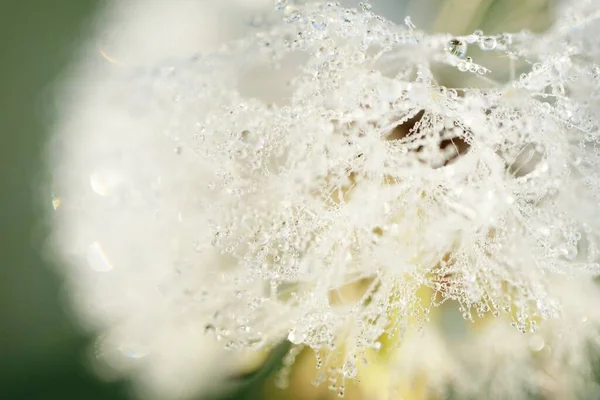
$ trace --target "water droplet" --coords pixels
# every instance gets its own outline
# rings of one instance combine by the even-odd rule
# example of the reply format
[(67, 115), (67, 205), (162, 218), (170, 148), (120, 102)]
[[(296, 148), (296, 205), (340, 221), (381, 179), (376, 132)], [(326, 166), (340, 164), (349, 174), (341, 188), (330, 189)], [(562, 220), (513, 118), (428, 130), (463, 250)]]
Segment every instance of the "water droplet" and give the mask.
[(410, 16), (406, 16), (404, 20), (404, 22), (408, 29), (413, 30), (417, 29), (416, 28), (416, 27), (412, 21), (411, 17)]
[(89, 246), (86, 255), (86, 259), (91, 269), (98, 272), (105, 272), (112, 271), (113, 267), (110, 261), (104, 251), (100, 243), (96, 241)]
[(204, 332), (205, 334), (214, 333), (216, 331), (215, 327), (211, 324), (207, 324), (205, 327)]
[(357, 369), (353, 362), (346, 362), (342, 368), (344, 377), (347, 378), (351, 379), (355, 377), (357, 372)]
[(503, 47), (506, 47), (512, 44), (512, 37), (511, 35), (507, 33), (504, 33), (500, 35), (497, 40), (498, 44)]
[(325, 22), (319, 21), (313, 21), (312, 23), (312, 27), (318, 30), (322, 30), (326, 28), (327, 24)]
[(529, 345), (530, 349), (533, 351), (537, 352), (541, 351), (544, 347), (545, 346), (545, 342), (543, 338), (539, 335), (534, 335), (530, 338)]
[(266, 245), (270, 240), (270, 236), (268, 233), (264, 232), (259, 232), (257, 235), (256, 239), (256, 243), (262, 246)]
[(104, 197), (108, 196), (114, 192), (114, 191), (122, 181), (120, 176), (114, 171), (110, 169), (96, 169), (90, 176), (90, 184), (93, 190), (99, 195)]
[(276, 10), (277, 9), (283, 9), (287, 6), (288, 0), (276, 0), (275, 3)]
[(487, 37), (482, 39), (479, 43), (480, 43), (480, 48), (485, 51), (489, 51), (495, 49), (497, 44), (497, 40), (493, 37)]
[(365, 55), (363, 52), (357, 51), (351, 57), (352, 62), (357, 64), (361, 64), (365, 59)]
[(140, 359), (148, 355), (150, 353), (140, 345), (128, 344), (121, 344), (118, 348), (121, 353), (130, 358), (135, 359)]
[(289, 22), (293, 22), (297, 21), (301, 18), (301, 14), (296, 7), (295, 7), (291, 5), (287, 5), (284, 9), (284, 16), (286, 17), (286, 21)]
[(462, 58), (466, 56), (467, 51), (468, 47), (467, 43), (461, 40), (457, 39), (452, 39), (445, 45), (445, 51), (455, 57)]
[(572, 245), (565, 245), (561, 250), (561, 254), (564, 258), (568, 260), (572, 260), (576, 258), (578, 251), (576, 247)]
[(248, 157), (248, 153), (246, 149), (244, 148), (243, 148), (236, 151), (236, 157), (241, 160), (245, 159)]
[(52, 193), (51, 198), (51, 203), (54, 210), (57, 210), (59, 207), (61, 203), (61, 198)]
[(296, 344), (302, 344), (305, 339), (306, 339), (306, 335), (302, 332), (298, 332), (294, 329), (290, 331), (288, 335), (288, 339), (291, 343)]
[(362, 0), (359, 4), (360, 8), (364, 11), (369, 11), (372, 9), (372, 5), (369, 2), (363, 1)]

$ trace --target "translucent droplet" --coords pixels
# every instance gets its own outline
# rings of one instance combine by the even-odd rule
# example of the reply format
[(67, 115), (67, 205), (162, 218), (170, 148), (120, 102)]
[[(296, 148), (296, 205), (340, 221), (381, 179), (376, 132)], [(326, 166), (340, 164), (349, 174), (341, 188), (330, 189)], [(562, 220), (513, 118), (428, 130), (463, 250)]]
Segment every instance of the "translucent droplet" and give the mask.
[(141, 346), (132, 344), (121, 344), (118, 348), (121, 353), (130, 358), (135, 359), (139, 359), (146, 356), (150, 353)]
[(467, 43), (461, 40), (457, 39), (452, 39), (445, 45), (445, 51), (452, 55), (456, 57), (461, 58), (465, 57), (467, 52), (468, 47)]
[(115, 171), (108, 169), (97, 169), (91, 174), (90, 179), (90, 184), (93, 190), (98, 194), (104, 197), (108, 196), (113, 193), (118, 186), (121, 182), (121, 178)]
[(365, 59), (365, 55), (363, 52), (357, 51), (351, 57), (352, 61), (357, 64), (363, 63)]
[(86, 259), (91, 269), (95, 271), (102, 272), (107, 272), (112, 270), (113, 266), (108, 258), (99, 242), (95, 241), (89, 247), (86, 255)]
[(404, 20), (405, 25), (411, 30), (415, 30), (416, 28), (416, 26), (414, 25), (410, 16), (406, 16)]
[(216, 329), (213, 324), (207, 324), (205, 327), (204, 332), (206, 334), (213, 333), (217, 330)]
[(530, 340), (529, 342), (529, 346), (531, 350), (537, 352), (541, 351), (544, 347), (545, 346), (545, 342), (543, 338), (539, 335), (533, 335)]
[(345, 363), (342, 369), (343, 374), (345, 378), (351, 379), (355, 377), (357, 372), (357, 369), (354, 363), (350, 362), (346, 362), (348, 363)]
[(243, 149), (239, 149), (236, 153), (236, 157), (241, 160), (245, 159), (248, 157), (248, 153), (246, 149), (242, 148)]
[(600, 271), (600, 263), (590, 263), (586, 265), (585, 264), (584, 271), (589, 272), (593, 274), (598, 274)]
[(297, 332), (295, 329), (290, 331), (288, 335), (288, 339), (291, 343), (296, 344), (302, 344), (305, 339), (306, 339), (306, 335), (302, 332)]
[(492, 37), (485, 37), (487, 38), (483, 38), (480, 42), (480, 48), (485, 51), (489, 51), (495, 49), (497, 44), (496, 38)]
[(256, 243), (262, 246), (266, 245), (269, 241), (270, 240), (270, 236), (268, 233), (264, 232), (259, 232), (256, 238)]
[(293, 22), (298, 21), (301, 17), (301, 15), (299, 11), (293, 6), (289, 5), (284, 8), (284, 16), (286, 17), (286, 21), (289, 22)]
[(566, 245), (561, 249), (561, 253), (564, 258), (568, 260), (572, 260), (576, 258), (578, 251), (576, 247), (572, 245)]
[(52, 202), (51, 203), (54, 210), (57, 210), (59, 207), (61, 203), (61, 198), (52, 193), (51, 198)]
[(372, 5), (369, 2), (363, 1), (359, 3), (360, 8), (364, 11), (369, 11), (372, 9)]
[(312, 23), (312, 27), (318, 30), (322, 30), (326, 28), (327, 24), (325, 22), (319, 21), (313, 21)]
[(506, 47), (512, 44), (512, 37), (511, 35), (507, 33), (502, 33), (497, 40), (498, 44), (504, 47)]
[(287, 6), (288, 0), (275, 0), (275, 8), (278, 9), (283, 9)]

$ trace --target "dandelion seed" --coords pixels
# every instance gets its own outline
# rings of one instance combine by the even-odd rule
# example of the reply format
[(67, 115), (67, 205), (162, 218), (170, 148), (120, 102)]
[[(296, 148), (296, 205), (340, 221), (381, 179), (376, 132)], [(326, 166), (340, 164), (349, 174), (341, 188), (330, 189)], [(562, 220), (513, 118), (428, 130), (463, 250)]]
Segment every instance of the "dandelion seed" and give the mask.
[[(366, 2), (359, 11), (328, 4), (279, 2), (271, 24), (210, 54), (164, 61), (164, 65), (138, 69), (126, 79), (114, 70), (84, 93), (76, 113), (66, 113), (60, 134), (81, 148), (60, 159), (61, 186), (70, 189), (57, 224), (70, 246), (60, 248), (73, 274), (73, 288), (95, 304), (83, 314), (112, 338), (104, 346), (129, 354), (129, 361), (163, 373), (168, 359), (180, 372), (195, 368), (207, 348), (239, 352), (269, 349), (286, 339), (293, 344), (277, 382), (284, 387), (303, 348), (320, 354), (330, 388), (341, 396), (351, 389), (344, 380), (361, 379), (382, 366), (391, 383), (385, 393), (405, 390), (404, 382), (418, 382), (426, 393), (451, 384), (458, 392), (473, 396), (482, 393), (498, 372), (508, 384), (494, 390), (503, 398), (522, 398), (525, 391), (542, 391), (541, 384), (526, 380), (544, 365), (564, 365), (574, 391), (583, 390), (582, 377), (592, 374), (585, 347), (597, 340), (600, 315), (591, 305), (600, 296), (593, 280), (600, 272), (599, 140), (600, 81), (594, 69), (600, 61), (600, 47), (588, 39), (597, 33), (591, 2), (580, 0), (565, 8), (580, 26), (566, 30), (573, 18), (559, 18), (555, 27), (542, 34), (514, 33), (491, 37), (479, 31), (462, 38), (420, 32), (408, 17), (401, 26), (374, 15)], [(498, 82), (484, 59), (466, 57), (468, 42), (515, 61), (504, 76), (521, 78)], [(468, 84), (440, 87), (435, 66), (441, 63), (457, 69)], [(259, 91), (251, 93), (243, 85), (249, 71), (255, 71)], [(468, 343), (481, 357), (474, 359), (460, 352), (458, 343)], [(147, 370), (123, 364), (123, 374)], [(139, 109), (140, 92), (146, 101)], [(90, 266), (82, 272), (81, 259)]]

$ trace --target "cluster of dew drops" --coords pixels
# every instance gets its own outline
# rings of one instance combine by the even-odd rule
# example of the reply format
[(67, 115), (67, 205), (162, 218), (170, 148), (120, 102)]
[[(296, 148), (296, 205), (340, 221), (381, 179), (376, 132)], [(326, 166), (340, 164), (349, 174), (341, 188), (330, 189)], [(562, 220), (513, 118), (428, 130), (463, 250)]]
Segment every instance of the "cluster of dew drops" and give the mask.
[[(274, 60), (282, 59), (281, 53), (306, 49), (318, 58), (326, 58), (335, 52), (336, 42), (327, 32), (349, 38), (364, 36), (360, 49), (351, 54), (351, 63), (360, 67), (384, 54), (393, 54), (395, 46), (409, 45), (422, 50), (431, 59), (475, 76), (489, 89), (446, 88), (437, 84), (425, 67), (413, 65), (416, 76), (414, 92), (434, 88), (446, 95), (448, 104), (465, 99), (480, 98), (501, 109), (502, 98), (514, 93), (525, 98), (521, 105), (525, 110), (498, 111), (497, 118), (524, 119), (523, 112), (546, 113), (560, 128), (573, 133), (573, 137), (581, 137), (578, 147), (592, 146), (597, 156), (599, 141), (594, 132), (596, 124), (584, 107), (567, 97), (568, 85), (575, 80), (573, 70), (591, 77), (598, 94), (598, 66), (570, 63), (572, 49), (566, 48), (566, 54), (551, 55), (544, 61), (540, 55), (526, 50), (528, 44), (535, 43), (541, 47), (548, 46), (548, 40), (538, 40), (529, 32), (486, 35), (478, 30), (467, 36), (426, 35), (418, 31), (409, 18), (405, 18), (405, 27), (397, 27), (372, 13), (370, 3), (360, 3), (361, 10), (343, 9), (335, 2), (303, 7), (288, 1), (278, 1), (277, 8), (285, 26), (275, 24), (271, 33), (261, 33), (225, 50), (232, 53), (240, 49), (269, 55)], [(309, 95), (302, 96), (302, 90), (318, 94), (339, 88), (343, 83), (340, 73), (329, 63), (325, 67), (317, 62), (307, 68), (313, 75), (313, 80), (295, 82), (299, 96), (291, 107), (279, 108), (271, 104), (266, 108), (252, 100), (245, 99), (242, 112), (227, 111), (225, 117), (215, 117), (209, 122), (197, 123), (203, 140), (196, 138), (198, 152), (215, 160), (228, 154), (268, 180), (277, 176), (278, 172), (270, 172), (264, 161), (279, 157), (292, 159), (298, 164), (288, 163), (285, 168), (309, 167), (284, 151), (287, 147), (300, 152), (311, 148), (309, 140), (290, 135), (294, 139), (286, 138), (286, 131), (295, 123), (309, 129), (311, 125), (300, 119), (319, 119), (318, 111), (311, 109)], [(372, 300), (380, 291), (379, 306), (361, 310), (359, 329), (364, 331), (356, 337), (356, 350), (337, 356), (334, 332), (340, 327), (330, 314), (305, 316), (296, 320), (296, 327), (289, 331), (288, 339), (294, 344), (283, 361), (284, 365), (278, 376), (278, 385), (285, 387), (293, 364), (303, 348), (308, 345), (317, 351), (317, 368), (323, 364), (321, 349), (328, 349), (326, 358), (327, 371), (319, 374), (315, 384), (328, 380), (330, 389), (344, 396), (344, 380), (356, 378), (357, 362), (365, 358), (365, 348), (377, 349), (381, 346), (376, 338), (383, 333), (398, 333), (403, 328), (378, 325), (387, 319), (376, 314), (389, 312), (408, 299), (416, 302), (414, 294), (398, 294), (398, 304), (388, 298), (400, 287), (373, 284)], [(255, 271), (271, 284), (272, 292), (281, 293), (288, 289), (286, 296), (299, 304), (311, 302), (295, 292), (301, 289), (292, 282), (299, 277), (297, 267), (265, 269), (265, 265), (292, 265), (311, 242), (300, 236), (315, 237), (325, 224), (314, 228), (318, 218), (308, 208), (299, 213), (297, 208), (293, 218), (287, 219), (276, 213), (265, 214), (273, 219), (270, 228), (259, 222), (255, 214), (248, 218), (262, 227), (251, 234), (253, 244), (251, 250), (232, 239), (236, 229), (222, 229), (222, 221), (214, 225), (214, 237), (210, 244), (249, 263), (262, 266)], [(553, 317), (557, 311), (552, 302), (545, 304), (539, 300), (547, 294), (533, 282), (531, 287), (523, 285), (521, 294), (508, 295), (498, 288), (491, 267), (484, 267), (474, 275), (462, 274), (454, 283), (457, 290), (447, 289), (452, 279), (420, 282), (459, 300), (464, 319), (473, 320), (471, 308), (482, 318), (488, 311), (497, 317), (502, 312), (510, 313), (518, 303), (514, 326), (523, 332), (537, 328), (531, 316)], [(527, 190), (538, 190), (544, 198), (555, 195), (562, 182), (546, 178), (551, 164), (549, 152), (560, 153), (549, 143), (535, 143), (535, 138), (526, 134), (508, 139), (507, 170), (523, 182), (530, 180)], [(582, 268), (593, 273), (598, 270), (591, 226), (568, 220), (564, 210), (551, 206), (551, 212), (540, 214), (537, 234), (551, 236), (549, 226), (563, 234), (562, 244), (553, 254), (568, 264), (578, 257), (578, 243), (583, 235), (588, 235), (587, 263), (579, 259)], [(477, 46), (482, 52), (496, 52), (509, 61), (508, 83), (503, 84), (486, 77), (492, 70), (474, 61), (468, 54), (470, 46)], [(253, 147), (236, 147), (221, 143), (217, 152), (211, 154), (205, 141), (215, 129), (215, 120), (222, 126), (230, 122), (241, 132), (238, 136)], [(232, 348), (251, 347), (262, 340), (233, 334), (240, 330), (217, 317), (210, 327)], [(440, 122), (465, 134), (470, 128), (467, 124), (430, 115), (415, 125), (423, 132)], [(240, 197), (242, 184), (235, 185), (233, 174), (222, 172), (223, 182), (209, 182), (210, 191), (226, 190), (230, 195)], [(574, 168), (585, 166), (586, 174), (597, 160), (569, 147), (569, 151), (577, 156), (564, 159)], [(472, 270), (466, 266), (470, 260), (454, 260), (454, 265), (441, 259), (439, 269), (450, 274)], [(232, 297), (254, 303), (254, 310), (260, 310), (262, 300), (234, 289)], [(420, 109), (419, 105), (399, 119), (386, 121), (392, 128), (414, 118)], [(478, 284), (484, 288), (475, 301), (463, 293), (469, 282)], [(230, 315), (242, 321), (244, 332), (254, 332), (252, 317), (241, 319), (239, 310)], [(425, 322), (430, 309), (425, 308), (405, 312)], [(274, 123), (249, 121), (247, 115), (251, 112), (260, 113)], [(378, 47), (384, 50), (375, 55), (368, 52), (369, 46)], [(249, 206), (236, 211), (253, 214), (256, 210)], [(324, 184), (323, 188), (342, 190), (342, 186)], [(583, 179), (589, 188), (598, 182), (593, 179)], [(497, 235), (502, 238), (503, 228), (498, 221)], [(510, 197), (506, 201), (512, 204), (523, 200)], [(291, 245), (285, 241), (294, 235), (296, 241)], [(256, 180), (249, 172), (243, 179)], [(469, 216), (472, 210), (457, 210)], [(349, 129), (349, 136), (358, 134), (356, 130)], [(413, 78), (399, 74), (400, 79), (409, 80)], [(236, 96), (223, 101), (240, 101)], [(491, 241), (480, 246), (490, 245), (491, 252), (494, 245)], [(290, 142), (297, 139), (297, 150)], [(244, 288), (244, 276), (239, 281)], [(375, 106), (367, 101), (367, 108)], [(239, 246), (245, 250), (237, 254)], [(233, 218), (240, 214), (228, 213)], [(265, 132), (262, 138), (256, 132)], [(323, 334), (321, 328), (328, 325)]]
[[(505, 153), (506, 173), (514, 182), (514, 192), (527, 198), (508, 195), (492, 204), (524, 205), (526, 229), (534, 230), (542, 252), (547, 252), (556, 269), (579, 265), (584, 271), (599, 272), (594, 228), (568, 216), (568, 211), (550, 200), (549, 211), (539, 212), (527, 202), (551, 198), (576, 174), (597, 200), (600, 188), (595, 172), (600, 160), (600, 138), (594, 117), (589, 111), (600, 96), (600, 68), (592, 63), (571, 61), (583, 50), (563, 44), (557, 49), (557, 37), (539, 39), (529, 32), (486, 35), (480, 31), (464, 36), (420, 33), (408, 17), (400, 27), (372, 13), (370, 3), (360, 2), (360, 10), (342, 8), (335, 2), (302, 6), (290, 1), (277, 0), (275, 21), (264, 30), (226, 47), (214, 57), (202, 59), (204, 70), (183, 72), (190, 86), (199, 83), (203, 94), (169, 85), (177, 104), (166, 133), (176, 141), (175, 154), (181, 155), (190, 149), (213, 164), (216, 178), (208, 183), (208, 214), (214, 215), (209, 240), (195, 242), (199, 252), (208, 246), (236, 259), (245, 267), (216, 272), (218, 288), (208, 286), (201, 290), (203, 297), (221, 297), (207, 330), (232, 349), (266, 347), (286, 335), (292, 345), (276, 381), (284, 388), (296, 358), (306, 345), (316, 351), (318, 369), (327, 368), (315, 381), (317, 385), (328, 379), (330, 389), (344, 397), (344, 380), (356, 378), (358, 362), (366, 362), (366, 350), (379, 350), (381, 334), (400, 335), (404, 326), (392, 326), (389, 313), (402, 311), (398, 325), (410, 315), (425, 323), (430, 309), (419, 305), (414, 291), (423, 284), (458, 302), (464, 318), (473, 321), (472, 308), (479, 316), (512, 312), (517, 303), (515, 327), (522, 331), (535, 328), (530, 316), (554, 316), (557, 310), (539, 285), (544, 279), (516, 283), (510, 296), (500, 287), (503, 278), (519, 280), (518, 269), (507, 258), (506, 276), (494, 273), (495, 263), (475, 271), (469, 263), (485, 263), (484, 252), (501, 254), (494, 241), (509, 240), (510, 232), (504, 221), (496, 221), (494, 236), (488, 231), (478, 236), (478, 244), (463, 248), (482, 251), (473, 259), (442, 255), (435, 260), (437, 271), (416, 272), (406, 284), (395, 276), (387, 282), (385, 268), (368, 270), (360, 306), (335, 314), (322, 302), (341, 302), (331, 290), (344, 285), (345, 272), (354, 277), (364, 271), (353, 260), (362, 249), (338, 257), (336, 248), (347, 232), (336, 233), (331, 227), (342, 226), (338, 220), (346, 204), (338, 198), (350, 191), (347, 172), (354, 170), (356, 178), (372, 177), (376, 168), (391, 176), (405, 167), (421, 174), (423, 163), (429, 164), (432, 182), (439, 182), (443, 168), (465, 153), (459, 147), (477, 149), (478, 134), (469, 125), (469, 115), (462, 118), (426, 109), (433, 91), (440, 100), (432, 109), (472, 111), (475, 118), (488, 118), (491, 140)], [(289, 84), (294, 88), (291, 105), (281, 106), (249, 98), (227, 87), (225, 80), (239, 73), (229, 65), (266, 61), (276, 64), (293, 51), (305, 51), (310, 57), (301, 75)], [(385, 157), (404, 155), (384, 166), (371, 166), (357, 143), (369, 144), (369, 134), (387, 137), (404, 124), (407, 131), (396, 141), (387, 140)], [(437, 84), (427, 62), (443, 64), (480, 81), (487, 89), (447, 88)], [(495, 52), (510, 62), (505, 85), (490, 77), (493, 67), (482, 66), (467, 55), (472, 45), (485, 52)], [(371, 251), (399, 226), (389, 223), (357, 235), (357, 242)], [(537, 143), (539, 137), (526, 131), (538, 117), (542, 127), (570, 134), (565, 141)], [(462, 215), (468, 225), (484, 209), (483, 205), (448, 203), (442, 208)], [(357, 320), (349, 351), (339, 351), (337, 335), (349, 317)], [(576, 102), (569, 97), (580, 76), (592, 83), (588, 103)], [(397, 63), (407, 69), (388, 79), (371, 70), (378, 60), (388, 66)], [(357, 94), (345, 80), (348, 75), (362, 78), (367, 89)], [(408, 202), (382, 203), (387, 220)], [(552, 155), (569, 164), (564, 173), (553, 175)], [(397, 80), (397, 99), (381, 99), (381, 92)], [(359, 98), (360, 110), (334, 102), (344, 98)], [(346, 40), (349, 51), (345, 65), (336, 46)], [(321, 265), (304, 265), (300, 258), (313, 250), (312, 264), (321, 257)], [(187, 101), (196, 109), (208, 109), (203, 118), (188, 112)], [(293, 319), (293, 328), (277, 322), (289, 312)], [(408, 62), (402, 46), (420, 54)], [(503, 99), (511, 96), (523, 99), (503, 108)], [(429, 212), (433, 219), (440, 208), (431, 200)], [(268, 201), (271, 189), (279, 202), (276, 207)], [(583, 236), (589, 249), (577, 253)], [(550, 228), (564, 236), (557, 240)], [(454, 137), (443, 136), (442, 132), (454, 132)], [(338, 96), (332, 104), (327, 95)], [(497, 180), (504, 186), (505, 174)], [(286, 197), (286, 189), (297, 197)], [(452, 144), (441, 149), (444, 140)], [(256, 288), (267, 281), (266, 288)]]

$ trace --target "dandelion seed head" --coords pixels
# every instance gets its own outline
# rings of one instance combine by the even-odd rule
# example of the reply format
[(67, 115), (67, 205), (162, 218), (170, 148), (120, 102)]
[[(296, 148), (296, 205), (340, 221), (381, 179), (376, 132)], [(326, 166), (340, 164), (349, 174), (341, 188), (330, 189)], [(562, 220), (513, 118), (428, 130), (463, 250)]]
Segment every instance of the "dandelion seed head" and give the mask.
[[(409, 21), (399, 26), (373, 13), (366, 4), (359, 10), (342, 8), (335, 3), (311, 4), (282, 3), (245, 37), (211, 53), (165, 61), (149, 67), (130, 69), (107, 65), (103, 81), (81, 97), (82, 103), (61, 127), (66, 157), (56, 164), (63, 183), (56, 238), (59, 250), (70, 257), (71, 281), (84, 318), (96, 329), (108, 331), (107, 352), (121, 349), (129, 359), (180, 360), (182, 351), (167, 348), (170, 336), (218, 342), (222, 348), (234, 351), (268, 349), (284, 339), (316, 351), (336, 352), (345, 338), (337, 372), (347, 380), (357, 376), (357, 362), (351, 358), (380, 348), (382, 336), (401, 338), (412, 325), (432, 329), (428, 315), (443, 306), (458, 309), (464, 323), (491, 317), (496, 328), (478, 338), (486, 346), (504, 346), (497, 334), (529, 336), (518, 342), (526, 363), (512, 357), (507, 379), (531, 365), (530, 354), (552, 347), (554, 357), (569, 357), (557, 333), (571, 320), (583, 321), (575, 306), (577, 287), (596, 297), (590, 281), (600, 272), (598, 249), (599, 176), (598, 115), (600, 45), (588, 38), (594, 27), (584, 22), (591, 2), (581, 1), (568, 10), (548, 32), (489, 35), (478, 32), (464, 37), (423, 33)], [(515, 62), (500, 72), (466, 56), (467, 47), (477, 45), (484, 53)], [(459, 371), (493, 371), (488, 359), (464, 362), (460, 354), (443, 358), (466, 367)], [(464, 80), (444, 82), (439, 70), (460, 74)], [(429, 357), (420, 368), (444, 370)], [(443, 376), (458, 381), (460, 374), (447, 367)], [(416, 357), (403, 356), (397, 364), (415, 362)], [(588, 313), (592, 328), (600, 319)], [(518, 388), (543, 385), (527, 381)], [(588, 338), (580, 334), (581, 349)]]

